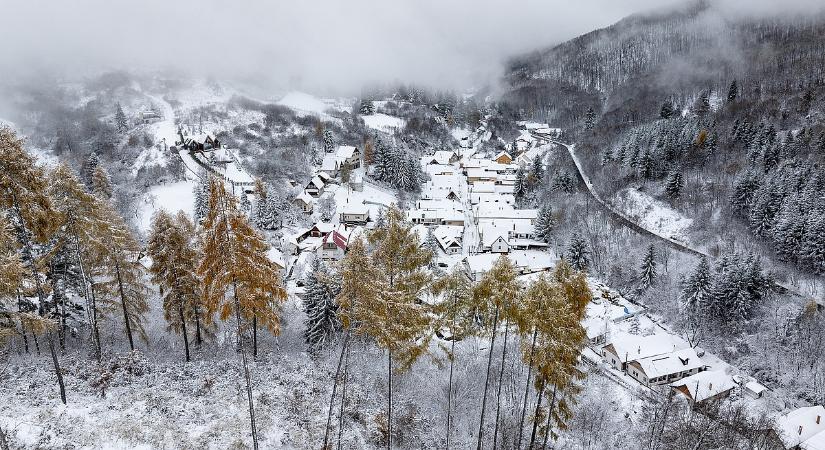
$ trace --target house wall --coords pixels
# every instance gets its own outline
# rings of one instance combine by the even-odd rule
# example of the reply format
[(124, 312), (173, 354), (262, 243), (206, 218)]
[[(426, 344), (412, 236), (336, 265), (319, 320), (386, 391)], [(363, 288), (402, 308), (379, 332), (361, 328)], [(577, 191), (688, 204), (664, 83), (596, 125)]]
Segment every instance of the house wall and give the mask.
[(602, 350), (602, 356), (603, 360), (609, 364), (614, 368), (618, 370), (623, 370), (622, 366), (623, 366), (621, 358), (613, 352), (603, 349)]
[(499, 237), (491, 246), (491, 253), (509, 253), (510, 248), (508, 243)]

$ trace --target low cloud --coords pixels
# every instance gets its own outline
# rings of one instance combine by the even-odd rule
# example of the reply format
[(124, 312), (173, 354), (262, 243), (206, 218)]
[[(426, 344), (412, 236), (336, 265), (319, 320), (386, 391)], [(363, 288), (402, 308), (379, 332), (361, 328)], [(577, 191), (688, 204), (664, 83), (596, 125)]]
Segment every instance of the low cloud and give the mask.
[[(582, 0), (575, 2), (559, 0), (413, 0), (384, 1), (370, 0), (318, 0), (309, 2), (201, 0), (149, 0), (130, 2), (103, 0), (9, 0), (2, 9), (5, 21), (0, 30), (0, 70), (11, 79), (46, 73), (58, 76), (84, 76), (107, 70), (184, 70), (191, 74), (226, 79), (261, 82), (276, 88), (298, 88), (315, 91), (351, 91), (366, 83), (404, 81), (451, 89), (478, 86), (497, 79), (506, 57), (557, 43), (616, 21), (635, 12), (684, 4), (685, 0)], [(771, 14), (773, 1), (748, 2), (747, 10), (757, 14)], [(801, 10), (818, 2), (813, 0), (794, 0)], [(721, 0), (726, 10), (736, 12), (735, 0)]]

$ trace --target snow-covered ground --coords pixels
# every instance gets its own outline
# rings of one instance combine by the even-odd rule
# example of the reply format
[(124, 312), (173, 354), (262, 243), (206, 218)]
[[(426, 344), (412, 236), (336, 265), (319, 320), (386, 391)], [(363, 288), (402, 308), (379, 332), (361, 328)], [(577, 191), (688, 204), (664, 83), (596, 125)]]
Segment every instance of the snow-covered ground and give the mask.
[(376, 114), (362, 116), (367, 127), (386, 132), (392, 132), (397, 129), (401, 129), (406, 125), (406, 121), (402, 118), (396, 117), (381, 113), (374, 113)]
[(655, 199), (649, 195), (636, 189), (626, 188), (618, 193), (613, 203), (631, 219), (645, 228), (657, 234), (682, 242), (687, 242), (687, 229), (692, 225), (693, 220), (684, 216), (664, 203)]
[(177, 211), (182, 210), (191, 216), (194, 211), (194, 197), (193, 193), (196, 182), (192, 180), (187, 180), (174, 183), (152, 187), (140, 200), (139, 216), (137, 219), (138, 228), (142, 231), (147, 231), (150, 227), (153, 214), (157, 211), (161, 209), (171, 213), (177, 213)]

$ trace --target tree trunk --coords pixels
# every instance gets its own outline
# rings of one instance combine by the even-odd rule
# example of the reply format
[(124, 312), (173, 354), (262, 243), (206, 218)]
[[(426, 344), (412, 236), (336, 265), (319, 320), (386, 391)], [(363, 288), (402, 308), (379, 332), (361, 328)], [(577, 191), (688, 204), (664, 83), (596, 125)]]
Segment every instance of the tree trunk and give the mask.
[(324, 438), (324, 443), (321, 450), (329, 450), (329, 436), (332, 414), (337, 386), (340, 373), (346, 350), (349, 344), (350, 335), (348, 329), (346, 333), (345, 333), (340, 355), (338, 361), (330, 400), (328, 410), (328, 415)]
[(0, 450), (9, 450), (9, 446), (8, 444), (6, 435), (1, 426), (0, 429)]
[(102, 356), (98, 329), (96, 319), (96, 309), (93, 284), (91, 278), (87, 276), (83, 260), (81, 256), (79, 242), (75, 236), (75, 254), (76, 258), (83, 282), (84, 292), (84, 297), (86, 301), (88, 319), (91, 329), (91, 338), (96, 358), (99, 363)]
[(195, 320), (196, 330), (196, 345), (199, 346), (202, 344), (201, 326), (200, 321), (200, 309), (197, 301), (194, 305)]
[(482, 450), (483, 428), (485, 415), (486, 403), (492, 359), (498, 323), (499, 311), (498, 305), (495, 307), (494, 320), (492, 328), (490, 347), (488, 357), (484, 388), (482, 401), (477, 444), (477, 450)]
[(178, 311), (182, 329), (182, 334), (185, 350), (185, 359), (188, 363), (190, 360), (189, 342), (186, 328), (186, 324), (183, 305), (180, 301)]
[(388, 400), (387, 423), (387, 449), (390, 450), (392, 441), (392, 350), (388, 348)]
[(37, 356), (40, 356), (41, 353), (40, 352), (39, 342), (37, 338), (37, 336), (33, 331), (32, 336), (35, 346), (35, 348)]
[(555, 406), (557, 390), (557, 386), (554, 386), (553, 389), (549, 406), (548, 407), (548, 414), (545, 433), (542, 446), (543, 450), (547, 446), (548, 438), (551, 433), (550, 428), (551, 430), (551, 422), (553, 409)]
[[(24, 345), (25, 352), (28, 354), (30, 353), (29, 349), (28, 340), (26, 332), (25, 322), (21, 320), (21, 333)], [(18, 302), (18, 312), (23, 312), (23, 306), (22, 297), (18, 288), (16, 291)]]
[(253, 398), (250, 373), (248, 366), (246, 354), (243, 343), (243, 338), (241, 322), (240, 303), (237, 292), (237, 282), (233, 280), (233, 296), (236, 316), (238, 340), (239, 347), (242, 358), (242, 362), (249, 407), (251, 431), (253, 442), (253, 450), (258, 450), (258, 442), (254, 410)]
[(344, 361), (344, 368), (342, 384), (342, 393), (341, 404), (339, 414), (339, 425), (337, 446), (337, 450), (341, 450), (342, 446), (342, 439), (344, 420), (343, 418), (347, 392), (348, 364), (350, 350), (351, 349), (347, 348)]
[(257, 341), (257, 316), (253, 315), (252, 331), (253, 337), (252, 341), (253, 347), (253, 359), (257, 359), (257, 352), (258, 348)]
[(494, 426), (493, 447), (495, 450), (497, 443), (497, 437), (499, 424), (500, 410), (500, 401), (503, 378), (507, 349), (509, 326), (509, 322), (505, 320), (505, 332), (502, 353), (500, 370), (498, 380), (496, 403), (496, 412)]
[(526, 414), (527, 405), (530, 387), (530, 383), (532, 372), (532, 365), (537, 335), (537, 329), (534, 327), (532, 338), (531, 348), (528, 360), (528, 370), (527, 379), (525, 385), (525, 393), (523, 399), (522, 409), (520, 418), (518, 442), (517, 449), (521, 449), (524, 422)]
[(533, 422), (530, 441), (526, 449), (532, 449), (534, 445), (537, 434), (537, 429), (539, 418), (539, 414), (541, 406), (541, 402), (543, 397), (544, 387), (544, 383), (542, 382), (538, 391), (536, 406), (534, 413)]
[[(26, 228), (25, 223), (20, 213), (16, 197), (13, 193), (14, 209), (18, 218), (20, 219), (21, 235), (22, 242), (28, 256), (27, 263), (34, 279), (36, 290), (40, 304), (45, 304), (45, 294), (41, 284), (40, 278), (35, 265), (32, 247), (28, 232)], [(58, 383), (60, 396), (63, 403), (67, 403), (64, 383), (61, 370), (55, 349), (51, 329), (47, 331), (48, 340), (54, 368)]]
[(450, 366), (448, 384), (448, 396), (446, 430), (446, 450), (449, 450), (450, 446), (450, 442), (452, 419), (451, 408), (452, 410), (452, 399), (453, 391), (452, 387), (453, 383), (454, 368), (455, 350), (455, 343), (456, 339), (455, 332), (455, 317), (456, 301), (454, 298), (453, 306), (452, 329), (452, 337), (450, 355)]
[[(123, 312), (124, 318), (125, 328), (129, 343), (131, 351), (134, 351), (134, 345), (133, 336), (131, 328), (130, 319), (127, 308), (125, 291), (124, 290), (118, 261), (115, 261), (116, 277), (118, 284), (119, 293), (121, 298), (121, 304)], [(188, 349), (187, 351), (187, 362), (188, 360)]]

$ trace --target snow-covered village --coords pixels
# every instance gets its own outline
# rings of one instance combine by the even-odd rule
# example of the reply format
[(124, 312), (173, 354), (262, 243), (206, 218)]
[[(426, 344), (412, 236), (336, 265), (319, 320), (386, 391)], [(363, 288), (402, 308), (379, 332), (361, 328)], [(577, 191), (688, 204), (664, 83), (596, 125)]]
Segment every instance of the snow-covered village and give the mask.
[[(0, 34), (22, 43), (2, 58), (0, 88), (0, 449), (466, 449), (825, 450), (825, 81), (825, 5), (799, 0), (781, 6), (756, 0), (748, 9), (733, 0), (593, 1), (573, 9), (560, 2), (483, 5), (462, 1), (437, 8), (426, 3), (326, 5), (328, 15), (307, 6), (204, 3), (204, 9), (181, 0), (180, 11), (151, 4), (125, 7), (99, 1), (41, 9), (21, 2), (7, 8), (19, 19)], [(214, 19), (226, 22), (220, 36), (157, 37), (142, 32), (148, 19), (168, 29)], [(42, 44), (24, 24), (28, 18), (51, 22), (67, 41)], [(103, 46), (102, 30), (70, 31), (95, 19), (122, 42), (119, 52)], [(370, 32), (334, 33), (340, 24), (366, 19), (376, 24)], [(311, 43), (281, 39), (291, 30), (314, 30)], [(485, 28), (492, 19), (508, 26)]]

